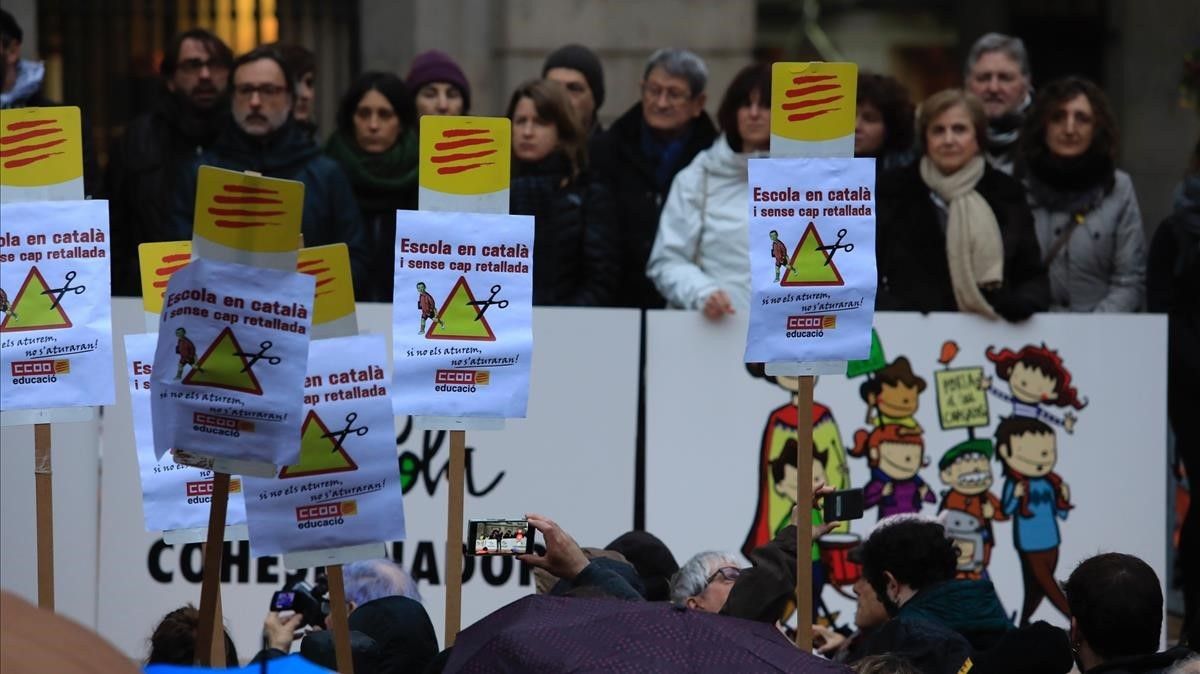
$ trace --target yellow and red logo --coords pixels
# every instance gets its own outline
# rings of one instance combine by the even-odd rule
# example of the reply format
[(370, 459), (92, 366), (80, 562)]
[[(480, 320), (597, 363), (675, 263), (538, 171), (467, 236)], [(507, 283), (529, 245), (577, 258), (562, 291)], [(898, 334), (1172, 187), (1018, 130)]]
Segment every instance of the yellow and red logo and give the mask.
[(422, 118), (419, 182), (422, 187), (444, 193), (467, 195), (492, 193), (508, 188), (511, 144), (511, 124), (507, 118), (428, 116)]
[(144, 310), (149, 313), (161, 313), (164, 296), (170, 276), (188, 264), (191, 258), (191, 241), (165, 242), (143, 243), (138, 246), (143, 304)]
[(253, 422), (199, 412), (193, 412), (193, 425), (226, 431), (253, 432), (255, 427)]
[(789, 316), (787, 320), (787, 330), (817, 330), (834, 329), (836, 326), (836, 315), (802, 315), (798, 316)]
[(774, 135), (798, 141), (827, 141), (853, 134), (855, 121), (857, 84), (857, 65), (852, 63), (775, 63), (772, 69), (772, 98), (771, 131)]
[(350, 268), (348, 249), (346, 244), (339, 243), (330, 245), (300, 249), (297, 262), (297, 271), (315, 277), (315, 293), (313, 319), (314, 325), (324, 324), (351, 314), (355, 311), (353, 284)]
[[(186, 497), (205, 496), (211, 496), (214, 491), (214, 481), (210, 479), (208, 480), (190, 481), (185, 484)], [(240, 493), (242, 488), (241, 479), (234, 478), (230, 480), (229, 493)]]
[(62, 374), (68, 374), (70, 370), (69, 360), (59, 360), (36, 360), (16, 361), (10, 362), (11, 375), (15, 377), (32, 376), (52, 376)]
[(82, 150), (79, 107), (53, 107), (49, 108), (27, 108), (0, 111), (0, 165), (4, 170), (0, 174), (0, 183), (14, 187), (35, 187), (58, 184), (82, 177)]
[(490, 384), (490, 372), (486, 370), (456, 370), (438, 369), (435, 373), (435, 383), (440, 384), (463, 385), (486, 385)]
[(296, 507), (296, 516), (297, 522), (301, 522), (317, 520), (335, 519), (341, 517), (357, 515), (357, 504), (355, 500), (349, 500)]
[(286, 252), (296, 250), (301, 226), (304, 197), (304, 185), (297, 181), (269, 178), (201, 165), (198, 175), (194, 221), (194, 230), (197, 235), (226, 247), (257, 252)]

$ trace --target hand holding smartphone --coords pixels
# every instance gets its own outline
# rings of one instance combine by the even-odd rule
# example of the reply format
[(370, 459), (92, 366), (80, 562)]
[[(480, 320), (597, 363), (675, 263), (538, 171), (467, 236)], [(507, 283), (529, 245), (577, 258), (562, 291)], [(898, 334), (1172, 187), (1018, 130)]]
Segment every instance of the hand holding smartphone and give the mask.
[(533, 552), (533, 541), (535, 530), (527, 519), (517, 519), (498, 519), (470, 520), (468, 527), (468, 554), (480, 556), (511, 555), (521, 555)]

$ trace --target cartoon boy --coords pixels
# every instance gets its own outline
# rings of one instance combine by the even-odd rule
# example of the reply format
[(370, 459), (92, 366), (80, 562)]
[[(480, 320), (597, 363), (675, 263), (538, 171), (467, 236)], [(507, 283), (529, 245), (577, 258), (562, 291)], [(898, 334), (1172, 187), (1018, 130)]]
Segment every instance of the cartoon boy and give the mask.
[(913, 373), (910, 363), (906, 357), (901, 356), (885, 367), (877, 371), (860, 386), (860, 396), (868, 405), (866, 423), (879, 427), (887, 425), (899, 425), (901, 434), (920, 434), (924, 431), (914, 417), (919, 405), (919, 394), (926, 389), (926, 381)]
[(6, 292), (0, 287), (0, 314), (8, 318), (10, 317), (14, 320), (18, 320), (18, 316), (13, 310)]
[(195, 371), (203, 372), (204, 370), (196, 365), (197, 353), (195, 345), (190, 339), (186, 337), (186, 330), (181, 327), (175, 330), (177, 341), (175, 351), (179, 356), (179, 362), (175, 379), (178, 380), (182, 378), (184, 365), (188, 365)]
[(872, 476), (864, 491), (864, 506), (869, 507), (878, 506), (878, 516), (880, 520), (896, 514), (919, 512), (923, 502), (936, 503), (935, 496), (918, 473), (925, 463), (923, 440), (920, 434), (902, 433), (903, 427), (893, 424), (881, 426), (870, 432), (861, 429), (855, 433), (855, 446), (851, 453), (855, 456), (867, 456)]
[(993, 520), (1005, 521), (1009, 518), (1003, 512), (1000, 500), (988, 490), (993, 483), (990, 464), (993, 454), (992, 440), (981, 438), (964, 441), (954, 446), (943, 455), (938, 464), (941, 481), (951, 489), (944, 493), (938, 512), (965, 513), (971, 517), (957, 520), (974, 522), (971, 541), (978, 539), (982, 549), (981, 555), (969, 557), (976, 563), (960, 565), (959, 578), (980, 579), (989, 564), (991, 551), (994, 545)]
[(416, 287), (419, 294), (417, 306), (421, 313), (420, 324), (418, 334), (424, 334), (427, 319), (432, 319), (439, 325), (444, 328), (445, 326), (444, 321), (437, 317), (437, 312), (436, 303), (433, 297), (426, 290), (426, 285), (422, 282), (417, 282)]
[[(785, 499), (793, 507), (796, 503), (798, 472), (798, 441), (794, 438), (787, 438), (780, 455), (770, 462), (770, 470), (776, 494)], [(825, 582), (825, 570), (820, 560), (820, 547), (814, 538), (811, 549), (813, 600), (815, 613), (821, 590)], [(812, 482), (814, 489), (826, 483), (825, 465), (829, 454), (819, 451), (814, 444), (814, 453), (812, 467)], [(777, 534), (790, 524), (792, 508), (788, 507), (786, 516), (773, 528), (773, 536)], [(823, 514), (820, 508), (811, 508), (811, 522), (814, 526), (823, 524)]]
[(795, 274), (795, 268), (789, 264), (787, 246), (779, 239), (777, 230), (771, 230), (769, 234), (772, 244), (771, 252), (775, 262), (775, 277), (774, 279), (777, 283), (780, 279), (781, 269), (786, 268)]
[(1057, 519), (1065, 520), (1071, 507), (1069, 486), (1053, 470), (1057, 460), (1056, 437), (1053, 429), (1040, 420), (1013, 415), (1002, 419), (997, 428), (995, 438), (997, 457), (1004, 465), (1005, 481), (1001, 500), (1003, 513), (1014, 518), (1014, 542), (1020, 559), (1025, 591), (1020, 626), (1026, 625), (1043, 598), (1047, 598), (1065, 616), (1069, 616), (1067, 601), (1054, 578), (1061, 540)]

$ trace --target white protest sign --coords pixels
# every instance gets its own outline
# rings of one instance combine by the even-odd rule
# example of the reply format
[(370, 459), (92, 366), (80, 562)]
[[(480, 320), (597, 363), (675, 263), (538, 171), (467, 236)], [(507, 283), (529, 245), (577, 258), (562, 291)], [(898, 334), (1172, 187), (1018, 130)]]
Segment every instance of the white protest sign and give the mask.
[[(150, 380), (158, 336), (152, 333), (125, 335), (126, 363), (131, 400), (134, 438), (141, 483), (145, 529), (150, 532), (204, 529), (208, 523), (213, 480), (212, 472), (176, 463), (169, 457), (155, 451), (153, 439)], [(246, 519), (239, 477), (231, 481), (226, 526), (244, 525)]]
[(751, 276), (751, 309), (745, 357), (746, 362), (802, 361), (843, 361), (868, 357), (876, 293), (874, 163), (871, 159), (795, 158), (749, 160)]
[(105, 405), (115, 402), (112, 343), (108, 212), (107, 201), (26, 202), (0, 205), (0, 383), (0, 404), (5, 410)]
[(522, 418), (526, 415), (532, 348), (532, 275), (533, 217), (489, 214), (399, 211), (397, 215), (393, 315), (394, 380), (392, 397), (395, 414)]
[(155, 452), (160, 456), (168, 447), (205, 456), (278, 466), (293, 463), (298, 459), (304, 375), (306, 369), (314, 288), (312, 276), (197, 258), (169, 279), (151, 380)]
[[(305, 393), (305, 411), (299, 461), (280, 470), (277, 478), (245, 478), (246, 495), (252, 555), (259, 556), (378, 543), (405, 538), (404, 512), (395, 443), (394, 424), (386, 383), (387, 348), (382, 335), (367, 335), (314, 341), (310, 346)], [(382, 556), (381, 547), (372, 557)]]

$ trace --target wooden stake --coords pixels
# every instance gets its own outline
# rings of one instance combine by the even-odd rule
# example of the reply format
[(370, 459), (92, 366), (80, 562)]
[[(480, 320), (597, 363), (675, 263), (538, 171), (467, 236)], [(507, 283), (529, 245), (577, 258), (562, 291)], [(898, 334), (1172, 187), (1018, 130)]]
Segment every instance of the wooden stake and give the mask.
[(450, 437), (449, 483), (446, 565), (445, 647), (453, 646), (461, 626), (464, 508), (466, 437), (465, 431), (451, 430)]
[(34, 428), (35, 469), (36, 539), (38, 578), (38, 606), (53, 612), (55, 606), (53, 521), (52, 438), (51, 425), (47, 423), (38, 423)]
[(326, 567), (333, 635), (335, 647), (337, 670), (340, 674), (353, 674), (354, 670), (348, 622), (348, 614), (342, 566), (335, 564)]
[(199, 665), (210, 667), (225, 665), (224, 657), (219, 660), (214, 659), (224, 652), (224, 637), (220, 613), (220, 578), (224, 541), (224, 533), (230, 481), (230, 474), (215, 471), (206, 542), (204, 548), (204, 560), (199, 613), (199, 630), (197, 636), (195, 653)]
[(799, 380), (797, 404), (798, 461), (797, 465), (796, 502), (798, 506), (796, 573), (797, 626), (795, 640), (797, 646), (807, 652), (811, 652), (813, 643), (812, 624), (812, 562), (811, 558), (812, 536), (811, 528), (813, 453), (813, 420), (812, 416), (814, 381), (813, 376), (801, 376)]

